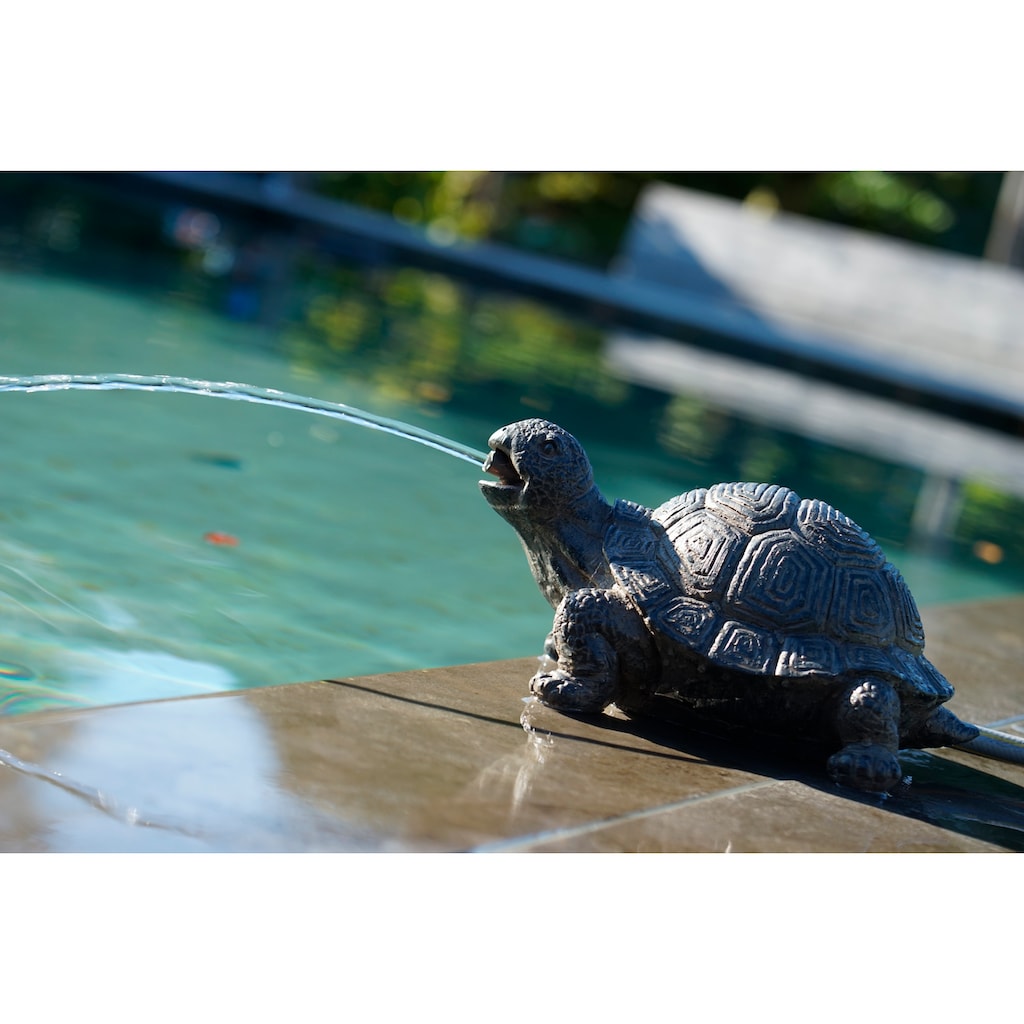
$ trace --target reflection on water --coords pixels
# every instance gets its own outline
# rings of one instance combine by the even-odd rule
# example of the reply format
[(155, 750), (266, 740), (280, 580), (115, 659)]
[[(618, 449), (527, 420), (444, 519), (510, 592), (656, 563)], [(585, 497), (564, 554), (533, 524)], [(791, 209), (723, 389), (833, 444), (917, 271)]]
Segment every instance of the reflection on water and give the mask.
[(23, 666), (9, 663), (0, 663), (0, 678), (15, 681), (24, 681), (32, 678), (33, 674), (30, 670)]
[(0, 848), (30, 849), (41, 843), (46, 851), (145, 852), (259, 852), (315, 850), (360, 851), (380, 849), (387, 844), (364, 826), (347, 820), (344, 807), (326, 815), (289, 791), (287, 775), (281, 771), (274, 736), (258, 712), (241, 701), (171, 702), (155, 705), (111, 709), (103, 715), (80, 717), (63, 729), (53, 728), (38, 733), (51, 741), (30, 761), (0, 750), (0, 786), (6, 828), (0, 828)]
[(237, 687), (237, 681), (230, 672), (220, 666), (187, 659), (163, 652), (134, 649), (114, 650), (109, 648), (80, 646), (61, 654), (61, 668), (68, 678), (74, 678), (88, 694), (91, 703), (99, 704), (118, 703), (128, 694), (150, 693), (159, 688), (183, 696), (206, 692), (219, 692)]
[[(4, 750), (0, 750), (0, 766), (29, 777), (41, 780), (68, 794), (72, 795), (121, 824), (133, 827), (149, 828), (176, 833), (185, 836), (198, 836), (196, 832), (187, 825), (166, 819), (148, 817), (135, 806), (122, 806), (118, 801), (102, 791), (91, 786), (66, 777), (64, 773), (48, 769), (34, 763), (25, 761)], [(37, 813), (45, 813), (46, 800), (41, 798), (33, 809)]]

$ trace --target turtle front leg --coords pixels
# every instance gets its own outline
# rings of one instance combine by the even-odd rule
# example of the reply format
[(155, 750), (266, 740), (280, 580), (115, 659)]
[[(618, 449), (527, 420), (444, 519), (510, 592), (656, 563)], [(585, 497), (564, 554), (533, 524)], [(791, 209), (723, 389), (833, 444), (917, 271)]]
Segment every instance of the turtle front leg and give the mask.
[(545, 704), (559, 710), (586, 713), (597, 713), (616, 699), (626, 674), (637, 671), (654, 646), (640, 616), (625, 598), (613, 591), (594, 589), (581, 589), (567, 594), (558, 607), (549, 639), (553, 645), (557, 666), (550, 671), (539, 672), (531, 679), (530, 690)]
[(837, 726), (842, 748), (828, 759), (828, 772), (835, 782), (869, 792), (887, 792), (901, 779), (902, 771), (898, 760), (900, 701), (892, 686), (879, 678), (856, 681), (842, 695), (836, 717)]

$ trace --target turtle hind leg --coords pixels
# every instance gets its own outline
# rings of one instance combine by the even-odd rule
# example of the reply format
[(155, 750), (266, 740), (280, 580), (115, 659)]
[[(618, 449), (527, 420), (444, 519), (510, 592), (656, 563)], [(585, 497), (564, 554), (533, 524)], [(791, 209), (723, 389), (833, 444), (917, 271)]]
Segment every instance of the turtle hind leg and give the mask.
[(836, 714), (836, 726), (843, 747), (828, 759), (827, 766), (830, 777), (839, 784), (869, 792), (887, 792), (901, 780), (902, 772), (898, 759), (900, 701), (892, 686), (880, 679), (870, 678), (856, 682), (843, 691)]
[(637, 671), (652, 643), (641, 618), (627, 601), (614, 592), (596, 589), (582, 589), (568, 593), (557, 609), (551, 634), (558, 665), (549, 671), (538, 672), (531, 680), (531, 690), (544, 704), (563, 711), (595, 714), (614, 701), (619, 694), (624, 675)]

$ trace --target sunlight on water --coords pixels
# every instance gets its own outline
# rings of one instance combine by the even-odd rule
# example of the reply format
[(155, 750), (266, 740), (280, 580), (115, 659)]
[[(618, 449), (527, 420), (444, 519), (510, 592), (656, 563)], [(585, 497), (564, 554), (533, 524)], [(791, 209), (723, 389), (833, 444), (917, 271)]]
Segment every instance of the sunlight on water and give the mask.
[(0, 377), (0, 391), (27, 392), (70, 390), (132, 390), (177, 392), (251, 402), (298, 410), (338, 419), (401, 437), (446, 453), (480, 467), (486, 456), (482, 452), (406, 423), (384, 417), (346, 405), (242, 383), (204, 381), (181, 377), (132, 375), (128, 374), (82, 375), (59, 374), (12, 377)]
[(21, 681), (27, 681), (34, 678), (34, 673), (29, 669), (23, 666), (17, 664), (11, 663), (0, 662), (0, 680)]

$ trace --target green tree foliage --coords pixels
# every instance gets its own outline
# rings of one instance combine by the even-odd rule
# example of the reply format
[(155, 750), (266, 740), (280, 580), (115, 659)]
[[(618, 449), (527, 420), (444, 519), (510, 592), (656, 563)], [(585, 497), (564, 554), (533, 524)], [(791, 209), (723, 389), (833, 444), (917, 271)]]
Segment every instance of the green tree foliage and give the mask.
[(983, 253), (1002, 177), (1002, 172), (901, 172), (873, 171), (785, 172), (612, 172), (598, 171), (452, 172), (338, 173), (316, 175), (312, 186), (324, 194), (386, 212), (407, 223), (423, 225), (437, 240), (490, 238), (519, 247), (605, 267), (615, 255), (640, 191), (652, 181), (662, 181), (931, 245), (978, 257)]

